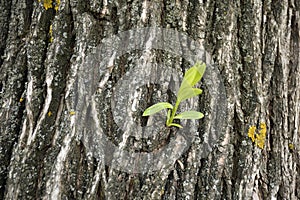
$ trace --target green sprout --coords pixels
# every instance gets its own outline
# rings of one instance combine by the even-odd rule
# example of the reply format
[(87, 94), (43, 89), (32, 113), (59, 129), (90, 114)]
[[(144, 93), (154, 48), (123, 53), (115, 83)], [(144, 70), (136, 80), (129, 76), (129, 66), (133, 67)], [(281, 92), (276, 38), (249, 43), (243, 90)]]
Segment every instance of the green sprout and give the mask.
[(166, 124), (168, 127), (173, 126), (181, 128), (183, 127), (179, 124), (173, 122), (174, 119), (200, 119), (204, 117), (203, 113), (195, 111), (187, 111), (177, 114), (176, 113), (180, 103), (185, 100), (196, 96), (201, 94), (202, 90), (198, 88), (194, 88), (194, 87), (201, 79), (202, 78), (205, 71), (206, 67), (205, 63), (203, 63), (197, 62), (194, 66), (187, 70), (183, 78), (181, 85), (177, 94), (177, 99), (175, 105), (175, 106), (167, 102), (161, 102), (153, 105), (149, 107), (143, 112), (143, 116), (147, 116), (152, 115), (164, 109), (168, 109), (167, 113), (167, 117)]

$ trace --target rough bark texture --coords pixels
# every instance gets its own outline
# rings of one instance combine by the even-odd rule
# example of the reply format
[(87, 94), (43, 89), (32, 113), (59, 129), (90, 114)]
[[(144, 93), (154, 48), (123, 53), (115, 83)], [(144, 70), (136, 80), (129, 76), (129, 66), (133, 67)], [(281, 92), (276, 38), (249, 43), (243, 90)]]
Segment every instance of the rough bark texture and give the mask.
[[(13, 0), (0, 2), (0, 188), (0, 199), (181, 199), (300, 199), (300, 140), (300, 55), (299, 51), (300, 41), (300, 0), (242, 0), (238, 1), (196, 0), (158, 0), (152, 1), (130, 0), (88, 0), (40, 0)], [(81, 77), (82, 64), (87, 54), (105, 38), (123, 31), (146, 26), (169, 28), (185, 33), (198, 42), (211, 56), (221, 73), (226, 90), (227, 108), (226, 126), (218, 143), (207, 157), (199, 158), (201, 138), (211, 125), (209, 107), (213, 99), (204, 92), (199, 102), (200, 110), (208, 110), (199, 128), (198, 134), (190, 147), (171, 167), (162, 169), (153, 173), (140, 174), (119, 171), (90, 155), (81, 138), (82, 134), (76, 127), (75, 118), (78, 114), (74, 100), (76, 93), (76, 80)], [(94, 109), (99, 116), (102, 133), (107, 135), (115, 144), (126, 144), (140, 147), (139, 141), (131, 139), (118, 129), (112, 118), (110, 102), (115, 84), (126, 72), (135, 67), (135, 60), (144, 59), (148, 62), (159, 60), (170, 65), (182, 73), (189, 65), (185, 60), (160, 51), (153, 51), (149, 53), (131, 52), (119, 58), (112, 59), (113, 66), (107, 66), (107, 70), (98, 76), (101, 88), (97, 91)], [(144, 123), (141, 113), (148, 106), (160, 100), (175, 100), (163, 87), (147, 85), (134, 97), (139, 106), (136, 111), (123, 110), (134, 117), (140, 123)], [(263, 150), (248, 137), (249, 126), (256, 126), (258, 130), (261, 123), (266, 123), (267, 131)], [(159, 146), (160, 141), (168, 142), (168, 138), (163, 135), (153, 137), (153, 146)], [(148, 146), (145, 151), (153, 148)]]

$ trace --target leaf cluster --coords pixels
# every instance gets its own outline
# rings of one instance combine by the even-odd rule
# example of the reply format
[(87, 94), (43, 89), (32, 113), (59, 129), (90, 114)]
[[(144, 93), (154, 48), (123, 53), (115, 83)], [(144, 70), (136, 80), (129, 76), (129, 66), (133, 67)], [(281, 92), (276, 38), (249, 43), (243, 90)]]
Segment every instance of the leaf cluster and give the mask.
[(204, 117), (203, 113), (196, 111), (187, 111), (177, 114), (177, 110), (179, 106), (179, 104), (183, 101), (196, 96), (202, 94), (202, 90), (194, 87), (201, 79), (202, 78), (205, 71), (206, 67), (205, 63), (203, 63), (197, 62), (194, 66), (187, 70), (183, 78), (181, 85), (177, 94), (177, 99), (175, 105), (175, 106), (167, 102), (161, 102), (153, 105), (149, 107), (143, 112), (143, 116), (147, 116), (152, 115), (164, 109), (168, 109), (167, 116), (166, 125), (170, 127), (171, 126), (182, 128), (183, 127), (179, 124), (173, 122), (174, 119), (200, 119)]

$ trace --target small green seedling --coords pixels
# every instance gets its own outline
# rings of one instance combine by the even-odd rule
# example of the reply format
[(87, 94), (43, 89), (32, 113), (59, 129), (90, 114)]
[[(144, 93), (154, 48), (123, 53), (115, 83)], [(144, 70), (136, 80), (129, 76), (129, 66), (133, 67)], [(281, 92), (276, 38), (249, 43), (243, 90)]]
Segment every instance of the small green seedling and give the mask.
[(185, 100), (196, 96), (201, 94), (202, 90), (198, 88), (194, 88), (194, 87), (201, 79), (202, 78), (205, 71), (206, 67), (205, 63), (203, 63), (197, 62), (194, 66), (187, 70), (183, 78), (181, 85), (177, 94), (177, 99), (175, 105), (175, 106), (167, 102), (161, 102), (153, 105), (149, 107), (143, 112), (143, 116), (148, 116), (156, 113), (164, 109), (168, 109), (167, 116), (166, 124), (168, 127), (173, 126), (181, 128), (183, 127), (179, 124), (173, 122), (174, 119), (200, 119), (204, 117), (203, 113), (195, 111), (187, 111), (177, 114), (176, 113), (180, 103)]

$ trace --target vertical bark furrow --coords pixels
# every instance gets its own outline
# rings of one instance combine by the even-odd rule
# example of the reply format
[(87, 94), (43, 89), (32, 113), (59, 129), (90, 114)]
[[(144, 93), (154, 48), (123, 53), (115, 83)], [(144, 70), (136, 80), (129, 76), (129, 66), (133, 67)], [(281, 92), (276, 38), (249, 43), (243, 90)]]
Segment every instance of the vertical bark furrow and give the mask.
[[(239, 79), (239, 75), (236, 73), (238, 64), (231, 60), (239, 61), (239, 56), (237, 53), (236, 42), (237, 26), (236, 28), (237, 19), (239, 12), (239, 4), (229, 1), (217, 2), (211, 1), (207, 11), (207, 15), (206, 38), (207, 38), (205, 47), (207, 47), (207, 51), (212, 54), (213, 61), (217, 67), (216, 69), (221, 69), (222, 78), (226, 87), (226, 97), (231, 103), (226, 105), (228, 109), (227, 111), (226, 122), (231, 124), (234, 117), (234, 111), (237, 92), (234, 87)], [(224, 128), (220, 138), (218, 144), (212, 154), (207, 158), (203, 158), (205, 164), (201, 166), (198, 181), (200, 191), (198, 191), (197, 199), (218, 199), (225, 195), (220, 192), (231, 188), (230, 178), (233, 172), (228, 168), (229, 174), (224, 175), (224, 169), (226, 165), (226, 158), (228, 155), (228, 151), (230, 147), (230, 137), (233, 137), (233, 130), (229, 128)], [(205, 124), (210, 122), (208, 121), (205, 120)], [(209, 102), (214, 100), (205, 100)], [(228, 185), (224, 184), (225, 181)], [(228, 187), (224, 189), (227, 185)]]
[(270, 197), (274, 198), (277, 197), (286, 197), (290, 199), (295, 199), (295, 180), (296, 178), (295, 173), (296, 171), (295, 158), (292, 153), (293, 144), (291, 141), (295, 138), (294, 134), (299, 122), (299, 118), (295, 122), (294, 117), (299, 115), (293, 112), (299, 110), (295, 104), (298, 101), (297, 96), (300, 90), (292, 91), (288, 88), (299, 85), (293, 76), (298, 74), (298, 70), (290, 65), (291, 62), (295, 62), (294, 59), (300, 56), (295, 56), (292, 61), (290, 56), (287, 52), (293, 52), (291, 44), (294, 38), (299, 36), (299, 33), (294, 32), (291, 26), (293, 23), (293, 9), (284, 5), (280, 5), (282, 10), (279, 16), (275, 14), (279, 29), (278, 34), (277, 43), (278, 43), (274, 65), (274, 71), (272, 76), (270, 92), (272, 97), (270, 100), (270, 146), (271, 150), (270, 155), (268, 169), (274, 175), (269, 178), (270, 182), (274, 187), (270, 188)]
[(28, 16), (31, 15), (32, 5), (26, 1), (21, 1), (19, 2), (8, 2), (0, 9), (5, 9), (5, 13), (1, 11), (2, 16), (1, 21), (1, 31), (2, 35), (1, 42), (2, 48), (5, 47), (5, 49), (1, 49), (1, 87), (0, 102), (2, 106), (2, 111), (0, 115), (0, 130), (2, 137), (0, 137), (0, 182), (0, 198), (3, 198), (5, 190), (9, 187), (6, 183), (8, 176), (8, 169), (11, 162), (13, 147), (18, 141), (19, 133), (20, 133), (26, 94), (25, 92), (26, 84), (27, 69), (26, 67), (28, 58), (26, 56), (27, 52), (26, 45), (26, 38), (28, 37), (29, 27), (29, 23)]
[[(11, 15), (11, 7), (12, 1), (1, 1), (0, 4), (0, 30), (2, 30), (0, 33), (0, 66), (2, 66), (4, 58), (4, 52), (7, 44), (7, 40), (9, 28), (9, 23)], [(0, 87), (1, 89), (3, 88), (1, 87)]]
[[(18, 158), (13, 162), (20, 162), (22, 159), (23, 165), (15, 166), (12, 163), (11, 171), (12, 175), (8, 181), (20, 186), (13, 188), (7, 188), (7, 198), (27, 198), (31, 196), (42, 196), (42, 189), (44, 185), (43, 179), (44, 175), (44, 164), (37, 165), (43, 160), (51, 141), (55, 121), (50, 119), (54, 117), (55, 112), (48, 107), (52, 106), (56, 109), (51, 103), (58, 104), (61, 98), (61, 94), (64, 89), (64, 84), (66, 76), (66, 70), (67, 69), (72, 46), (70, 43), (73, 39), (71, 35), (67, 36), (67, 33), (61, 33), (61, 38), (56, 41), (61, 41), (64, 49), (60, 49), (60, 52), (52, 51), (47, 51), (47, 47), (52, 45), (53, 35), (51, 21), (54, 16), (54, 10), (44, 10), (44, 8), (36, 4), (34, 11), (30, 33), (32, 37), (28, 38), (26, 46), (27, 50), (25, 55), (27, 56), (28, 80), (27, 96), (25, 97), (27, 117), (22, 126), (22, 130), (20, 138), (21, 142), (17, 145), (14, 156)], [(53, 58), (58, 62), (52, 67), (49, 63), (45, 62), (47, 55), (54, 54), (58, 57)], [(32, 180), (30, 184), (24, 184), (23, 181), (30, 176)], [(66, 37), (68, 41), (66, 45), (63, 42)], [(73, 24), (67, 20), (66, 22), (71, 26)], [(70, 35), (72, 30), (66, 30)], [(58, 59), (61, 54), (64, 59)], [(57, 92), (55, 88), (61, 88)], [(54, 88), (55, 95), (52, 94)], [(52, 87), (52, 79), (54, 83)], [(46, 87), (46, 91), (42, 90)]]
[(300, 199), (300, 175), (299, 171), (300, 167), (300, 150), (296, 150), (295, 146), (300, 140), (300, 68), (300, 10), (299, 5), (300, 7), (300, 2), (297, 1), (293, 8), (290, 12), (292, 13), (291, 22), (291, 35), (290, 48), (291, 52), (290, 57), (293, 58), (289, 60), (289, 64), (290, 72), (289, 77), (291, 77), (289, 80), (289, 96), (290, 116), (289, 114), (290, 122), (290, 127), (291, 135), (289, 139), (289, 150), (292, 154), (292, 158), (290, 162), (291, 168), (290, 170), (295, 174), (291, 180), (290, 178), (290, 184), (294, 185), (295, 191), (291, 190), (291, 196), (297, 199)]

